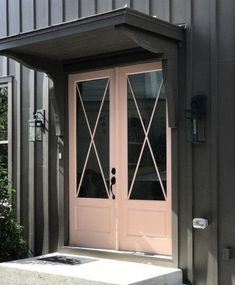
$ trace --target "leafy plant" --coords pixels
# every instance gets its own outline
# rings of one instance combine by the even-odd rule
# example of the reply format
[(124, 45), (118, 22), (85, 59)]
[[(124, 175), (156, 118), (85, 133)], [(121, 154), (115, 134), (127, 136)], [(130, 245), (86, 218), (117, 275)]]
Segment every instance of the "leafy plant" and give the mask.
[(17, 223), (14, 218), (13, 213), (11, 201), (13, 190), (9, 185), (7, 175), (7, 171), (4, 167), (0, 165), (0, 262), (8, 261), (27, 257), (27, 252), (28, 252), (26, 243), (22, 237), (22, 226)]
[(8, 113), (8, 87), (3, 85), (4, 86), (0, 86), (0, 139), (3, 140), (7, 140), (7, 131)]

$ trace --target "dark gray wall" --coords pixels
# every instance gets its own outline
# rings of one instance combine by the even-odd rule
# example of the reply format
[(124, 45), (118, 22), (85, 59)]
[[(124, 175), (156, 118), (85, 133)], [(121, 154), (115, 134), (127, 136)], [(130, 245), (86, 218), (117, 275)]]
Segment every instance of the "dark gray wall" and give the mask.
[[(132, 8), (176, 24), (187, 23), (186, 64), (186, 80), (182, 74), (182, 88), (187, 90), (180, 95), (180, 120), (178, 133), (179, 183), (179, 266), (185, 270), (186, 279), (196, 285), (229, 285), (235, 282), (235, 260), (225, 261), (222, 258), (223, 247), (231, 247), (235, 252), (235, 211), (233, 206), (235, 198), (233, 189), (235, 185), (235, 147), (235, 114), (234, 110), (235, 70), (235, 4), (234, 0), (103, 0), (0, 0), (0, 37), (11, 35), (118, 8), (127, 5)], [(58, 242), (58, 212), (56, 184), (56, 153), (57, 143), (53, 118), (50, 108), (49, 95), (47, 87), (48, 81), (44, 74), (35, 72), (11, 60), (0, 57), (0, 76), (14, 75), (13, 108), (13, 170), (14, 186), (17, 190), (18, 220), (24, 224), (25, 235), (29, 240), (29, 244), (36, 254), (49, 250), (55, 250)], [(206, 144), (193, 146), (186, 142), (184, 110), (189, 107), (191, 95), (204, 94), (208, 96), (208, 108), (206, 124)], [(42, 144), (33, 144), (28, 142), (28, 122), (35, 108), (45, 108), (49, 122), (49, 134), (45, 133)], [(192, 217), (209, 217), (210, 227), (203, 231), (191, 229)], [(30, 232), (36, 234), (34, 239)]]
[[(220, 282), (224, 284), (234, 284), (235, 280), (235, 210), (233, 201), (235, 201), (235, 193), (234, 189), (235, 181), (235, 146), (235, 110), (235, 55), (235, 20), (234, 16), (235, 12), (235, 2), (231, 0), (226, 0), (218, 2), (218, 19), (217, 17), (218, 32), (217, 39), (218, 43), (217, 52), (217, 72), (217, 88), (219, 112), (217, 117), (218, 121), (219, 135), (218, 147), (219, 151), (218, 159), (219, 163), (219, 168), (218, 187), (219, 191), (218, 195), (219, 203), (219, 236), (220, 244), (219, 248), (220, 266)], [(233, 251), (233, 259), (229, 261), (222, 260), (222, 250), (226, 247), (231, 247)]]

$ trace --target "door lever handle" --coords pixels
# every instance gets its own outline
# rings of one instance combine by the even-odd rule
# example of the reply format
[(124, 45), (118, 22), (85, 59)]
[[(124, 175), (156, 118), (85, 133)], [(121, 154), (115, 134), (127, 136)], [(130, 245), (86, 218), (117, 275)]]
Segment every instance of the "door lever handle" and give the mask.
[(112, 186), (116, 184), (116, 177), (114, 176), (111, 178), (110, 191), (112, 195), (112, 199), (115, 199), (115, 196), (113, 192)]

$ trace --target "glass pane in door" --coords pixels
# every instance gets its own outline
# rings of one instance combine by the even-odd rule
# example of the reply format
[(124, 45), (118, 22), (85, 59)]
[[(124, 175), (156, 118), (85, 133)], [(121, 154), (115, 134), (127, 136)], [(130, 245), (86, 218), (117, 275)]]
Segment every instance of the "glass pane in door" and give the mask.
[(98, 80), (93, 80), (81, 82), (77, 84), (77, 193), (78, 197), (95, 198), (108, 198), (109, 194), (109, 115), (109, 79), (100, 79)]
[(129, 199), (146, 200), (166, 200), (166, 113), (166, 100), (161, 70), (152, 72), (129, 75), (127, 84), (128, 92), (128, 188)]

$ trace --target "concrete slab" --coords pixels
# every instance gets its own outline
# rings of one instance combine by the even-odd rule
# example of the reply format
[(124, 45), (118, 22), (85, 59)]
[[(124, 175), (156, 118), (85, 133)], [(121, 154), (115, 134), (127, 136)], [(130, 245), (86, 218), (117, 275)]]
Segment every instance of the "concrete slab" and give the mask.
[(182, 273), (180, 269), (176, 269), (132, 262), (121, 261), (83, 256), (71, 255), (58, 253), (54, 253), (48, 255), (5, 263), (0, 263), (0, 285), (7, 285), (71, 285), (106, 284), (119, 285), (182, 285)]

